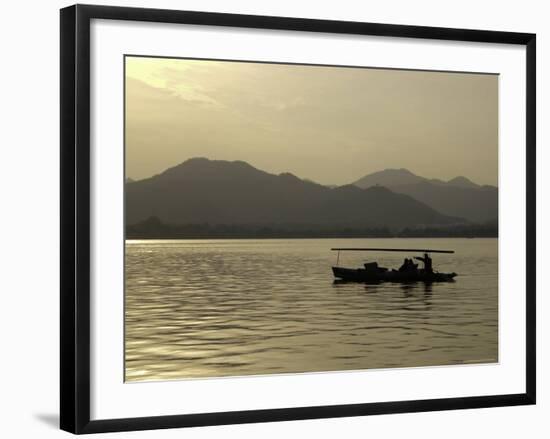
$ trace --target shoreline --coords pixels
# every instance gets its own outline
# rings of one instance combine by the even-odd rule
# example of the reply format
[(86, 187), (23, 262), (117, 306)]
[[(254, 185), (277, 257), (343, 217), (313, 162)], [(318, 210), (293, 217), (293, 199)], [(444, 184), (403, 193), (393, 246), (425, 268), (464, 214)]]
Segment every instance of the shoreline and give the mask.
[(498, 239), (498, 236), (413, 236), (392, 236), (388, 237), (372, 236), (351, 236), (326, 237), (312, 237), (310, 236), (302, 237), (291, 236), (275, 237), (214, 237), (210, 236), (206, 237), (137, 237), (133, 236), (131, 237), (125, 236), (124, 241), (172, 241), (185, 240), (187, 241), (194, 240), (198, 241), (203, 240), (316, 240), (323, 239), (330, 240), (353, 239)]

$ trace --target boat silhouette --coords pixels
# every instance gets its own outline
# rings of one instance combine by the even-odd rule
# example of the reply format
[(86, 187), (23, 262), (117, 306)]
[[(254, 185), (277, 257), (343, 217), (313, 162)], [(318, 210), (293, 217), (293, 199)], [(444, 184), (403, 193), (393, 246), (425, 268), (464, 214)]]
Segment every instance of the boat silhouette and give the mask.
[[(429, 253), (455, 253), (451, 250), (412, 249), (377, 248), (332, 248), (331, 251), (338, 251), (337, 261), (336, 266), (332, 267), (334, 277), (343, 281), (356, 282), (450, 282), (458, 275), (454, 272), (450, 273), (444, 273), (433, 270), (432, 261)], [(346, 268), (338, 266), (341, 251), (369, 251), (419, 253), (423, 253), (423, 256), (417, 256), (413, 259), (423, 262), (423, 268), (418, 268), (418, 264), (414, 264), (413, 260), (406, 258), (402, 266), (397, 269), (389, 269), (384, 267), (380, 267), (377, 262), (365, 263), (362, 268)]]

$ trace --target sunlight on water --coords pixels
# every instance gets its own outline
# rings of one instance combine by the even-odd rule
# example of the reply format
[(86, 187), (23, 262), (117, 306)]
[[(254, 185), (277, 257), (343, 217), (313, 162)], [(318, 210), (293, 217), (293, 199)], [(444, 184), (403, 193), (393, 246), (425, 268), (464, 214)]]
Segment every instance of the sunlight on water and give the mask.
[[(125, 343), (126, 379), (130, 381), (306, 372), (490, 362), (498, 361), (498, 241), (494, 239), (299, 239), (295, 240), (205, 240), (127, 241), (126, 252)], [(454, 249), (455, 255), (433, 255), (434, 267), (440, 271), (459, 273), (455, 283), (369, 285), (353, 283), (334, 283), (330, 267), (336, 262), (336, 254), (329, 248), (338, 247), (388, 247)], [(368, 260), (377, 260), (385, 267), (398, 267), (407, 255), (399, 253), (350, 253), (341, 253), (339, 266), (356, 268)]]

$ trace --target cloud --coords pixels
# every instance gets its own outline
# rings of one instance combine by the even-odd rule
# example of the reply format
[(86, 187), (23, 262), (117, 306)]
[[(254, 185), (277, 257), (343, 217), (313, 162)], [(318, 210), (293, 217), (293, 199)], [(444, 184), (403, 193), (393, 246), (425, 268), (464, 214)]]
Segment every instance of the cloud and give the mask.
[(346, 183), (367, 173), (389, 167), (410, 168), (427, 176), (447, 179), (464, 174), (482, 183), (495, 183), (497, 179), (498, 82), (495, 76), (352, 68), (339, 68), (253, 63), (147, 58), (127, 58), (128, 164), (138, 176), (147, 176), (195, 155), (221, 159), (249, 161), (266, 170), (278, 173), (288, 171), (298, 175), (307, 175), (317, 181), (329, 183)]

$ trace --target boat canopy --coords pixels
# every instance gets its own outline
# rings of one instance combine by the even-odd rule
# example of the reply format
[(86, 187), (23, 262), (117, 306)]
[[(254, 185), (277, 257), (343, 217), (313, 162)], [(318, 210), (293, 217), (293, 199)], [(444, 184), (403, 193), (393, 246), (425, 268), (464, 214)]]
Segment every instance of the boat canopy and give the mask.
[(378, 251), (401, 252), (427, 253), (444, 253), (451, 254), (455, 252), (452, 250), (445, 250), (423, 249), (405, 249), (399, 248), (401, 249), (393, 248), (331, 248), (332, 251)]

